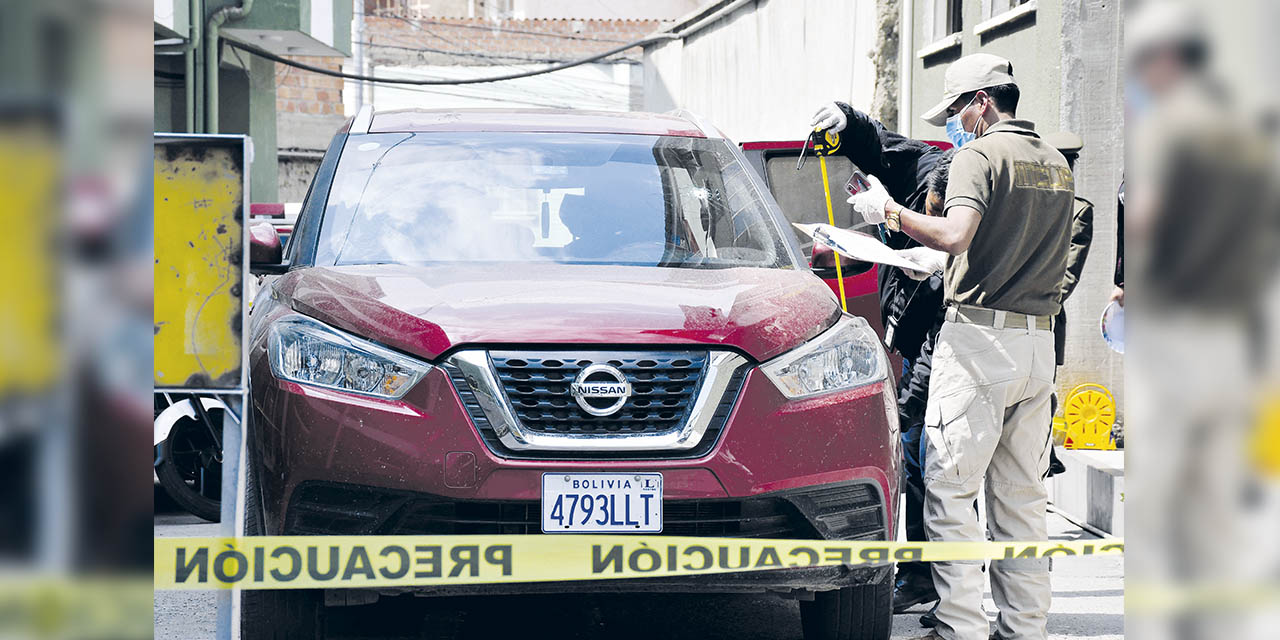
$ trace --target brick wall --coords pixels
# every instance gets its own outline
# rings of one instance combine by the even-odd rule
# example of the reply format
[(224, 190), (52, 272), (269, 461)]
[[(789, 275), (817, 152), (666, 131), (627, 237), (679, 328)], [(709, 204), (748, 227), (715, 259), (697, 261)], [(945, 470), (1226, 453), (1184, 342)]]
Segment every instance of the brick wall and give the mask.
[[(588, 56), (643, 37), (661, 27), (659, 20), (586, 20), (552, 19), (491, 21), (462, 18), (429, 18), (415, 19), (371, 15), (366, 18), (365, 40), (372, 44), (366, 48), (367, 65), (441, 65), (546, 64)], [(343, 113), (343, 80), (276, 64), (277, 113), (340, 117)], [(343, 60), (335, 58), (294, 57), (300, 62), (340, 71)], [(638, 46), (615, 56), (614, 60), (639, 61), (642, 51)]]
[[(642, 38), (660, 27), (659, 20), (594, 20), (548, 19), (490, 21), (478, 18), (427, 18), (417, 19), (370, 15), (365, 20), (365, 41), (369, 43), (366, 56), (370, 64), (441, 64), (474, 65), (511, 64), (572, 60), (607, 50), (624, 43)], [(643, 51), (637, 47), (617, 55), (618, 59), (638, 61)]]
[[(342, 93), (343, 79), (323, 75), (276, 63), (277, 113), (305, 114), (322, 116), (343, 115)], [(341, 69), (343, 59), (328, 57), (307, 57), (299, 56), (290, 59), (307, 64), (337, 71)]]

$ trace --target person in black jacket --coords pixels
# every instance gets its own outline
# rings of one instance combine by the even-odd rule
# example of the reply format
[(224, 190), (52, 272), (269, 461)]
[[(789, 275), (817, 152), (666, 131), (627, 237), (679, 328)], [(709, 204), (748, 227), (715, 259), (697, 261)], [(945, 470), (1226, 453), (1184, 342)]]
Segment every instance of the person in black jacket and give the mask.
[[(943, 320), (942, 278), (936, 273), (917, 281), (900, 269), (881, 265), (878, 276), (881, 312), (888, 345), (905, 359), (899, 384), (898, 405), (903, 447), (906, 502), (906, 540), (926, 541), (923, 517), (924, 486), (922, 437), (933, 344)], [(944, 158), (944, 152), (928, 143), (908, 138), (887, 129), (878, 121), (844, 103), (834, 102), (823, 106), (814, 117), (812, 126), (839, 132), (842, 138), (840, 152), (862, 171), (878, 178), (895, 200), (916, 211), (926, 211), (929, 191), (928, 177)], [(901, 613), (912, 606), (938, 600), (929, 566), (923, 563), (899, 563), (894, 592), (894, 613)], [(921, 246), (904, 233), (894, 233), (884, 240), (893, 249), (907, 249)]]
[[(1060, 288), (1061, 300), (1063, 305), (1079, 283), (1092, 241), (1094, 204), (1076, 194), (1073, 210), (1070, 243), (1067, 261), (1067, 269)], [(1044, 135), (1044, 140), (1056, 148), (1066, 159), (1069, 167), (1073, 172), (1083, 146), (1083, 140), (1076, 134), (1069, 132), (1058, 132)], [(1065, 365), (1065, 350), (1068, 319), (1065, 305), (1054, 319), (1055, 353), (1057, 367)], [(1066, 467), (1056, 455), (1056, 447), (1051, 447), (1049, 476), (1065, 473)], [(1055, 415), (1058, 407), (1058, 397), (1054, 394), (1051, 415)]]
[(1117, 197), (1116, 246), (1116, 259), (1113, 280), (1114, 287), (1110, 299), (1123, 307), (1124, 303), (1124, 222), (1125, 189), (1123, 174)]
[[(1061, 299), (1064, 304), (1079, 283), (1092, 241), (1094, 204), (1076, 194), (1073, 211), (1071, 237), (1067, 263), (1067, 270), (1060, 289)], [(1044, 140), (1056, 148), (1066, 159), (1069, 167), (1074, 171), (1076, 162), (1083, 147), (1083, 140), (1076, 134), (1069, 132), (1058, 132), (1044, 135)], [(1055, 349), (1057, 366), (1062, 366), (1065, 362), (1065, 351), (1067, 316), (1065, 307), (1054, 319)]]

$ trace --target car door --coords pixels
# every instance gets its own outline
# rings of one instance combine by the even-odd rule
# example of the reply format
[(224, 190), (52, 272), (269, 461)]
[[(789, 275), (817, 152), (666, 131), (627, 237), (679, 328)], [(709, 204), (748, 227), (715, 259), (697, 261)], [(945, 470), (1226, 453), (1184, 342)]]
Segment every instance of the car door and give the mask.
[[(828, 219), (824, 194), (820, 162), (811, 156), (798, 171), (796, 165), (804, 140), (788, 141), (746, 142), (741, 145), (749, 161), (764, 179), (789, 223), (827, 223)], [(863, 316), (883, 339), (884, 331), (881, 319), (877, 279), (879, 265), (858, 261), (842, 262), (845, 298), (848, 311), (853, 314)], [(875, 227), (865, 224), (846, 202), (848, 196), (843, 187), (855, 168), (848, 158), (837, 155), (826, 159), (835, 226), (877, 235), (878, 231)], [(803, 250), (810, 258), (810, 266), (838, 296), (840, 287), (834, 262), (827, 261), (817, 266), (813, 264), (813, 242), (809, 236), (792, 227)]]

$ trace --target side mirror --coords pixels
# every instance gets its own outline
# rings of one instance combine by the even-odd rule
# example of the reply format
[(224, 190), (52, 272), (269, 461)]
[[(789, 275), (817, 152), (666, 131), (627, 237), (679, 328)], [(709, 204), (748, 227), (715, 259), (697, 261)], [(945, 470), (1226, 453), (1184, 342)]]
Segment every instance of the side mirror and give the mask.
[(837, 277), (836, 263), (838, 258), (841, 269), (841, 273), (846, 277), (863, 273), (872, 268), (872, 263), (860, 261), (839, 254), (825, 245), (815, 242), (812, 251), (810, 265), (815, 274), (824, 279), (833, 279)]
[(289, 266), (283, 263), (282, 245), (278, 233), (270, 223), (262, 222), (249, 227), (249, 248), (250, 272), (256, 274), (283, 274)]

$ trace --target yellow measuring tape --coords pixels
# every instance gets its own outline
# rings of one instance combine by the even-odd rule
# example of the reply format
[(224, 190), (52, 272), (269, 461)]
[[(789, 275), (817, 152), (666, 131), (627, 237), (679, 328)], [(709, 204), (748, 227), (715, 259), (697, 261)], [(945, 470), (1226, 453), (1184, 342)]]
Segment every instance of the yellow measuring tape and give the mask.
[[(840, 138), (838, 133), (815, 129), (814, 134), (822, 133), (822, 137), (813, 144), (815, 154), (819, 158), (829, 225), (835, 227), (827, 167), (825, 160), (826, 156), (836, 151), (840, 146)], [(841, 264), (839, 254), (833, 254), (836, 265), (839, 295), (841, 307), (844, 312), (848, 312)]]
[(1123, 553), (1123, 540), (1012, 542), (886, 542), (601, 535), (478, 535), (474, 536), (275, 536), (228, 538), (158, 538), (154, 540), (154, 588), (159, 589), (215, 589), (237, 587), (247, 589), (395, 587), (650, 578), (808, 567), (885, 565), (893, 562), (1039, 558)]
[[(819, 155), (819, 158), (823, 180), (824, 192), (829, 222), (830, 226), (835, 226), (829, 186), (828, 174), (824, 156)], [(844, 312), (848, 313), (840, 257), (837, 253), (835, 259), (841, 307)]]

